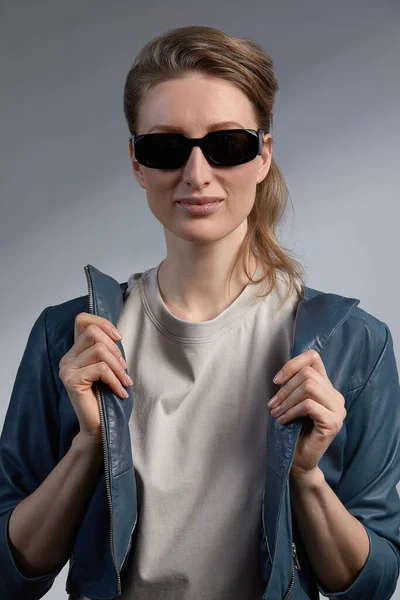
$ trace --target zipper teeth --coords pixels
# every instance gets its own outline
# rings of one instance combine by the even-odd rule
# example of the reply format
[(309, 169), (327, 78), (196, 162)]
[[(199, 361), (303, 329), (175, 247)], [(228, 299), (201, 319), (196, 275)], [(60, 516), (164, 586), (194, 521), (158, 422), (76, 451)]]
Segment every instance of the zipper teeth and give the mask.
[[(296, 310), (293, 328), (292, 341), (291, 358), (293, 358), (294, 343), (295, 335), (295, 331), (298, 314), (299, 312), (300, 302), (298, 302)], [(292, 566), (292, 571), (291, 582), (288, 590), (283, 599), (286, 600), (290, 594), (292, 590), (294, 582), (294, 573), (295, 567), (293, 561)], [(263, 493), (262, 520), (264, 533), (265, 535), (264, 509), (264, 503), (265, 487)], [(269, 545), (268, 549), (271, 561), (272, 561), (272, 557), (269, 550)], [(295, 548), (294, 546), (293, 552), (295, 552)], [(268, 544), (268, 539), (267, 542)]]
[[(121, 594), (121, 583), (120, 574), (117, 566), (113, 549), (113, 516), (110, 487), (109, 478), (109, 468), (108, 455), (106, 449), (107, 448), (104, 423), (104, 416), (101, 402), (100, 393), (96, 388), (96, 393), (101, 419), (101, 427), (102, 435), (105, 470), (105, 478), (107, 495), (109, 507), (110, 519), (110, 549), (113, 562), (117, 575), (118, 594)], [(89, 299), (89, 310), (90, 314), (94, 314), (93, 296), (91, 280), (87, 267), (84, 267), (85, 273), (87, 279)]]
[(296, 546), (294, 542), (292, 542), (294, 566), (298, 572), (299, 571), (301, 570), (301, 567), (298, 559)]
[(300, 571), (301, 569), (297, 556), (296, 546), (294, 542), (292, 542), (292, 554), (293, 558), (292, 565), (292, 575), (290, 585), (288, 590), (283, 600), (286, 600), (291, 593), (294, 583), (295, 570)]
[(291, 593), (293, 587), (294, 581), (294, 565), (292, 565), (292, 575), (290, 584), (289, 588), (284, 597), (283, 600), (286, 600), (289, 596)]

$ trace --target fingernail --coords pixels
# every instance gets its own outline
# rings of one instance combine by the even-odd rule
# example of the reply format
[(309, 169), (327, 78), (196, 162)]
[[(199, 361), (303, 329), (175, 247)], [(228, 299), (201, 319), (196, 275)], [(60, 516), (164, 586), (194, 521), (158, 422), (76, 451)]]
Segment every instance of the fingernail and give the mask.
[(272, 405), (276, 404), (277, 398), (276, 394), (267, 404), (269, 406), (274, 406)]
[(275, 383), (277, 383), (283, 378), (283, 374), (282, 371), (279, 371), (275, 376), (273, 379), (274, 384)]
[(113, 336), (117, 338), (119, 340), (121, 340), (123, 336), (120, 333), (117, 329), (113, 328), (112, 331)]

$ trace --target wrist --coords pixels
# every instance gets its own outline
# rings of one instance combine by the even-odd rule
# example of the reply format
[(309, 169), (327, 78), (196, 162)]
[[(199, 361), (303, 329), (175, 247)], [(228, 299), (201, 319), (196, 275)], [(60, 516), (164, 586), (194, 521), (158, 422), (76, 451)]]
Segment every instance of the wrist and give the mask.
[(318, 466), (309, 471), (298, 471), (294, 470), (290, 472), (290, 476), (289, 478), (291, 487), (296, 488), (316, 488), (320, 487), (326, 483), (325, 477), (323, 472)]
[(99, 437), (85, 432), (81, 430), (75, 437), (73, 441), (76, 447), (77, 447), (85, 453), (89, 452), (103, 457), (103, 450), (102, 441)]

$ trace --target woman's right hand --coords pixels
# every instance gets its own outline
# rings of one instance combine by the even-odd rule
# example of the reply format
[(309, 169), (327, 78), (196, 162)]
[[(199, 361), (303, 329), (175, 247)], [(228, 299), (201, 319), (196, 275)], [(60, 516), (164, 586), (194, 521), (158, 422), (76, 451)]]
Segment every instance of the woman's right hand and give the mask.
[(74, 344), (71, 348), (62, 358), (59, 364), (59, 375), (66, 389), (79, 421), (81, 432), (88, 436), (92, 441), (101, 443), (101, 421), (97, 398), (92, 387), (94, 382), (100, 379), (111, 387), (115, 393), (123, 398), (129, 397), (124, 387), (132, 385), (132, 381), (128, 381), (126, 371), (127, 365), (122, 356), (121, 352), (115, 342), (119, 337), (113, 333), (116, 329), (110, 321), (102, 317), (83, 312), (75, 318)]

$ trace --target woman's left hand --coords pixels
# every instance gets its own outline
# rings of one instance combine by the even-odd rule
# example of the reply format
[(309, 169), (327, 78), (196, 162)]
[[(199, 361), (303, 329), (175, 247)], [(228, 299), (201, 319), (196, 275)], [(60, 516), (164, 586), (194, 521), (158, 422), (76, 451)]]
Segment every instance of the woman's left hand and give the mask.
[[(346, 415), (344, 396), (333, 387), (328, 377), (319, 353), (314, 350), (308, 350), (287, 362), (281, 369), (283, 376), (277, 383), (287, 382), (267, 404), (272, 408), (271, 415), (277, 418), (278, 422), (285, 424), (299, 417), (310, 417), (309, 426), (304, 424), (300, 433), (290, 473), (291, 478), (303, 478), (315, 471), (322, 456), (341, 428)], [(271, 404), (275, 397), (276, 401)]]

